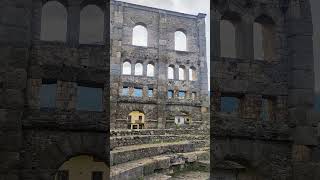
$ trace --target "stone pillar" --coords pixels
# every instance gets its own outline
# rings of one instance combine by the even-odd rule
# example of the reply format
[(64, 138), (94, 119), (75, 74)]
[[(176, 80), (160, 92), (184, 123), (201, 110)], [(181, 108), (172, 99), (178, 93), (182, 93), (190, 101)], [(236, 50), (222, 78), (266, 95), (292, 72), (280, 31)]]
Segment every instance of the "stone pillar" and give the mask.
[(25, 103), (27, 79), (27, 68), (29, 55), (31, 24), (32, 4), (32, 0), (19, 1), (21, 0), (12, 0), (10, 1), (1, 1), (0, 22), (0, 70), (1, 74), (0, 83), (0, 152), (0, 179), (20, 180), (19, 178), (23, 162), (21, 153), (23, 136), (22, 138), (22, 119), (26, 102)]
[[(213, 61), (217, 58), (220, 58), (221, 53), (220, 40), (220, 24), (221, 16), (217, 9), (216, 11), (215, 9), (211, 10), (210, 23), (210, 28), (211, 32), (210, 39), (210, 55), (211, 59), (209, 60)], [(213, 63), (210, 64), (213, 65)]]
[(34, 0), (32, 4), (32, 32), (31, 36), (32, 40), (40, 40), (41, 30), (41, 24), (42, 12), (42, 8), (43, 4), (41, 0)]
[[(167, 82), (167, 70), (168, 64), (165, 63), (167, 58), (166, 53), (167, 55), (166, 50), (168, 45), (167, 32), (167, 26), (166, 21), (167, 16), (165, 12), (161, 11), (159, 13), (159, 28), (158, 30), (159, 34), (159, 38), (158, 40), (159, 44), (159, 48), (158, 53), (159, 51), (158, 57), (159, 55), (158, 68), (158, 128), (165, 128), (166, 126), (166, 117), (167, 113), (166, 112)], [(177, 77), (175, 72), (175, 74), (175, 80)]]
[(293, 167), (293, 180), (315, 179), (319, 179), (319, 177), (315, 177), (314, 164), (316, 163), (310, 162), (311, 151), (313, 150), (309, 149), (318, 144), (316, 133), (316, 129), (308, 116), (308, 114), (313, 107), (314, 76), (313, 61), (313, 43), (312, 39), (313, 33), (311, 10), (309, 1), (290, 1), (287, 13), (288, 38), (289, 56), (289, 98), (288, 106), (289, 108), (289, 120), (292, 121), (294, 146), (292, 147), (293, 155), (292, 153)]
[(175, 65), (174, 68), (174, 80), (179, 80), (179, 65)]
[(77, 47), (79, 43), (80, 23), (80, 2), (77, 0), (69, 0), (68, 3), (68, 11), (67, 30), (67, 42), (70, 47)]
[(110, 50), (110, 105), (110, 128), (112, 129), (116, 128), (117, 109), (118, 103), (117, 105), (117, 100), (119, 96), (119, 91), (122, 87), (121, 86), (120, 78), (121, 80), (121, 58), (122, 54), (121, 53), (122, 48), (123, 20), (123, 7), (121, 3), (122, 2), (113, 1), (113, 0), (110, 2), (111, 6), (111, 10), (112, 14), (110, 14), (110, 18), (113, 22), (110, 26), (111, 33), (110, 40), (111, 49)]
[(236, 51), (237, 57), (243, 59), (247, 59), (251, 60), (254, 59), (254, 55), (253, 34), (253, 19), (252, 21), (250, 17), (246, 17), (242, 18), (245, 20), (241, 21), (237, 26), (236, 37)]

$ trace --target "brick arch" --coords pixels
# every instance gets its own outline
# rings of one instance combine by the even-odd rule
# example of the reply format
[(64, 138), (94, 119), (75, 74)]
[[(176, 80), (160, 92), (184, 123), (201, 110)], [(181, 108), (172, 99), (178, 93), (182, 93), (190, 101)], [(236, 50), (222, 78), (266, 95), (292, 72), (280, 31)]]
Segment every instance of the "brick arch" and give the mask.
[(102, 134), (84, 133), (78, 134), (80, 133), (75, 133), (68, 136), (64, 136), (54, 143), (50, 145), (39, 153), (40, 158), (39, 167), (39, 179), (46, 180), (54, 180), (54, 176), (57, 171), (62, 164), (67, 161), (71, 158), (81, 155), (86, 155), (94, 157), (99, 159), (104, 162), (108, 167), (109, 161), (106, 144), (105, 145), (107, 134), (103, 135)]
[(67, 8), (69, 5), (68, 0), (42, 0), (42, 5), (43, 7), (46, 3), (54, 1), (61, 3), (67, 10)]
[(85, 7), (89, 5), (95, 5), (103, 12), (105, 12), (105, 8), (106, 2), (105, 0), (100, 1), (102, 0), (82, 0), (80, 4), (80, 8), (81, 10)]

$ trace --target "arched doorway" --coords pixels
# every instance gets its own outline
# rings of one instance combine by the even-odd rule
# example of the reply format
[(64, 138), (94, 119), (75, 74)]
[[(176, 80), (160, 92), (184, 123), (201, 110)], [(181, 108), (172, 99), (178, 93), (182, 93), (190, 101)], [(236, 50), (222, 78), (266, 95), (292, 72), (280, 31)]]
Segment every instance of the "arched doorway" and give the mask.
[(175, 124), (180, 126), (181, 125), (190, 125), (191, 123), (192, 118), (191, 118), (189, 114), (184, 112), (181, 112), (175, 116)]
[(105, 180), (109, 179), (109, 170), (106, 164), (102, 161), (100, 161), (91, 156), (84, 155), (80, 155), (80, 156), (73, 157), (68, 160), (61, 165), (55, 175), (55, 180), (80, 180), (84, 179), (93, 180)]
[(129, 113), (128, 118), (129, 122), (128, 127), (128, 129), (144, 129), (145, 125), (145, 116), (143, 112), (137, 111), (131, 111), (133, 112)]

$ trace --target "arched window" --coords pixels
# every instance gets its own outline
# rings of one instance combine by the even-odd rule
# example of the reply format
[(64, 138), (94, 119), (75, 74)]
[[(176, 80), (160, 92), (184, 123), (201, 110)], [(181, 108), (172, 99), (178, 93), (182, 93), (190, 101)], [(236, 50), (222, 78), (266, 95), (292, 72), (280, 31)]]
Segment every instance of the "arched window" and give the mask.
[(236, 58), (236, 33), (235, 26), (228, 20), (221, 20), (220, 27), (220, 41), (221, 53), (221, 57), (225, 57)]
[(273, 19), (265, 15), (262, 15), (257, 18), (256, 19), (254, 25), (254, 55), (255, 59), (257, 59), (271, 61), (274, 59), (275, 55), (275, 42), (276, 36), (275, 31), (275, 27)]
[(72, 180), (77, 179), (108, 179), (107, 175), (108, 175), (107, 169), (108, 169), (107, 165), (102, 161), (100, 161), (95, 158), (91, 156), (84, 155), (80, 155), (69, 159), (69, 160), (63, 163), (59, 168), (55, 175), (55, 180), (64, 180), (68, 179)]
[(153, 77), (154, 75), (154, 65), (152, 64), (148, 64), (147, 67), (147, 76), (149, 77)]
[(180, 51), (187, 51), (187, 38), (185, 33), (181, 31), (176, 31), (175, 34), (175, 50)]
[(135, 66), (135, 75), (139, 75), (139, 76), (143, 75), (143, 65), (141, 63), (137, 63)]
[(172, 65), (171, 64), (168, 68), (168, 79), (174, 79), (174, 66)]
[(98, 6), (94, 5), (88, 5), (82, 9), (80, 15), (80, 33), (79, 42), (83, 44), (103, 44), (104, 38), (103, 40), (104, 34), (104, 14), (103, 12)]
[(122, 68), (122, 74), (125, 75), (131, 75), (131, 63), (127, 61), (123, 63)]
[(67, 24), (67, 12), (65, 7), (60, 3), (56, 1), (49, 1), (42, 7), (41, 24), (41, 31), (40, 38), (41, 40), (50, 41), (61, 41), (65, 42), (66, 40)]
[(184, 66), (180, 66), (179, 69), (179, 80), (186, 80), (185, 69), (185, 67)]
[(144, 26), (140, 25), (136, 25), (133, 29), (132, 41), (132, 45), (140, 46), (144, 46), (146, 47), (148, 43), (147, 44), (148, 40), (148, 35), (147, 28)]
[(195, 81), (197, 78), (196, 69), (193, 67), (192, 66), (189, 70), (189, 80), (191, 81)]

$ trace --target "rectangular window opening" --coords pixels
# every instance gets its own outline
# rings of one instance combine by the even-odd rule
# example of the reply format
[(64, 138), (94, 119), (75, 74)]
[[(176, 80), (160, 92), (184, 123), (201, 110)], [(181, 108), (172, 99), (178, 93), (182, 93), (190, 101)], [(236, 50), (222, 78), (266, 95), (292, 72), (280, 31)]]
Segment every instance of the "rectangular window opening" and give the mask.
[(185, 99), (186, 93), (186, 91), (179, 91), (179, 99)]
[(129, 88), (125, 86), (122, 88), (122, 96), (128, 96), (129, 94)]
[(153, 97), (153, 89), (149, 88), (151, 89), (148, 89), (148, 97)]
[(221, 112), (232, 113), (237, 113), (239, 112), (240, 102), (240, 98), (236, 97), (228, 96), (222, 96), (221, 99), (220, 110)]
[(103, 88), (88, 86), (78, 85), (77, 90), (77, 110), (92, 111), (102, 111), (103, 109)]
[(56, 107), (56, 97), (57, 81), (53, 80), (42, 80), (42, 84), (40, 88), (39, 94), (40, 106), (41, 109), (52, 109)]
[(168, 94), (167, 94), (169, 99), (173, 98), (173, 91), (172, 90), (168, 90)]
[(143, 93), (142, 88), (134, 88), (134, 97), (142, 97), (143, 95)]

